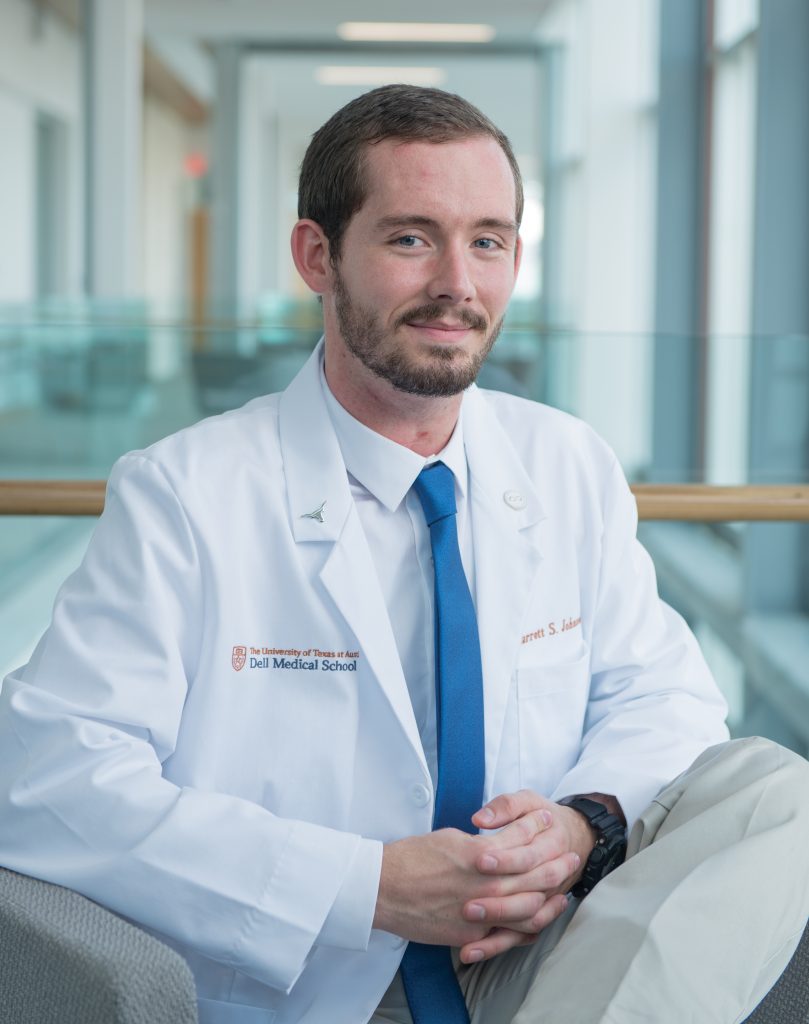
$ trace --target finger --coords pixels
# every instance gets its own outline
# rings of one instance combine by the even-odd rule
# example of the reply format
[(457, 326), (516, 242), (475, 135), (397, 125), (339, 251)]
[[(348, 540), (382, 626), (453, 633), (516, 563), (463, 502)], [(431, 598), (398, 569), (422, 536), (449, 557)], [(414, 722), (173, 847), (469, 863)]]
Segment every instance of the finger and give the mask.
[(528, 812), (503, 827), (494, 834), (477, 838), (485, 851), (495, 851), (524, 846), (530, 843), (540, 834), (552, 826), (553, 819), (549, 812), (542, 810), (532, 812)]
[(542, 890), (555, 889), (574, 876), (579, 869), (581, 862), (580, 855), (574, 851), (566, 850), (563, 837), (542, 836), (535, 842), (526, 847), (489, 853), (485, 863), (490, 864), (493, 858), (497, 863), (496, 869), (482, 869), (481, 874), (495, 875), (503, 880), (503, 893), (507, 894), (521, 890)]
[(532, 811), (546, 810), (550, 813), (553, 807), (551, 802), (530, 790), (525, 789), (512, 793), (499, 795), (485, 805), (473, 815), (472, 822), (479, 828), (499, 828)]
[(541, 892), (521, 892), (510, 896), (480, 898), (466, 902), (462, 910), (463, 916), (468, 922), (486, 923), (496, 927), (504, 927), (515, 928), (521, 931), (529, 931), (528, 924), (539, 911), (546, 901), (546, 895)]
[(486, 937), (479, 941), (465, 945), (460, 950), (460, 959), (462, 963), (470, 964), (488, 960), (512, 948), (529, 944), (535, 940), (536, 934), (530, 935), (509, 929), (496, 929), (489, 933)]
[(492, 836), (478, 837), (481, 848), (475, 860), (475, 867), (484, 874), (497, 874), (529, 871), (546, 861), (559, 856), (566, 845), (563, 831), (547, 826), (545, 812), (540, 811), (525, 815)]
[(532, 920), (533, 931), (524, 932), (514, 928), (495, 928), (481, 939), (466, 944), (459, 949), (461, 962), (469, 964), (490, 959), (509, 949), (532, 943), (541, 931), (564, 912), (568, 905), (567, 896), (559, 894), (546, 901)]
[(547, 896), (558, 892), (567, 893), (576, 880), (581, 863), (578, 853), (567, 853), (541, 863), (538, 867), (523, 873), (501, 874), (492, 878), (490, 882), (484, 885), (478, 896), (468, 902), (484, 903), (489, 899), (505, 898), (522, 893), (540, 892)]

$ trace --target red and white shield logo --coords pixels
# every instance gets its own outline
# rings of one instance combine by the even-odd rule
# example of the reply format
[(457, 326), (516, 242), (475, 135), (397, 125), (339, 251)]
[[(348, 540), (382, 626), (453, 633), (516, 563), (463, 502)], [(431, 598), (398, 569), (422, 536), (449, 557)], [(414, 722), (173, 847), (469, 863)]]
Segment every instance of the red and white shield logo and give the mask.
[(246, 662), (246, 646), (234, 645), (232, 652), (232, 665), (234, 670), (238, 672), (243, 668)]

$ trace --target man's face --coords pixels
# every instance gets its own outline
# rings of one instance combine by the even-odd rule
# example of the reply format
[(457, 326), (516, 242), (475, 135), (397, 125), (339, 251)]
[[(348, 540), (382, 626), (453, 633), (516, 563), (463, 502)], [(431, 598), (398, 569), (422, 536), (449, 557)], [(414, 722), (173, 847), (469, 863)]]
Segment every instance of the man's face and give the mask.
[(358, 361), (357, 376), (367, 371), (404, 392), (426, 396), (455, 396), (473, 382), (498, 333), (515, 282), (519, 252), (515, 214), (515, 186), (510, 167), (497, 142), (487, 136), (446, 143), (386, 141), (369, 147), (366, 154), (367, 199), (346, 228), (334, 273), (330, 307), (340, 342)]

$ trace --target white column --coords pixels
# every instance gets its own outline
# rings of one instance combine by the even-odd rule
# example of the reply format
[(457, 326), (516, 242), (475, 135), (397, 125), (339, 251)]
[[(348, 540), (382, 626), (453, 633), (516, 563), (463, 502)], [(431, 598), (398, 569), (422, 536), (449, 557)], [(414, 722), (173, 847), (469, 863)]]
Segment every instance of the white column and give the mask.
[(237, 314), (241, 263), (239, 202), (242, 135), (242, 55), (240, 45), (222, 42), (215, 47), (216, 91), (213, 114), (211, 176), (211, 245), (209, 267), (209, 316), (227, 319)]
[(90, 295), (102, 298), (132, 298), (141, 292), (139, 246), (141, 171), (143, 0), (83, 0), (84, 53), (86, 221), (85, 266), (86, 289)]

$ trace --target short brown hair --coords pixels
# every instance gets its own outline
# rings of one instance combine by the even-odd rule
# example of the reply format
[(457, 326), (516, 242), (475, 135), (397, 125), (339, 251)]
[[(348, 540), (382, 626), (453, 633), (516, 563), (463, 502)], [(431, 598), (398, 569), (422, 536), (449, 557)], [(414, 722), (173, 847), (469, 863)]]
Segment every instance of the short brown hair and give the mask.
[(442, 143), (475, 136), (489, 136), (497, 141), (509, 162), (515, 182), (517, 224), (521, 221), (524, 202), (521, 174), (508, 138), (479, 110), (460, 96), (437, 89), (398, 84), (385, 86), (369, 91), (338, 110), (312, 137), (301, 166), (298, 200), (298, 216), (318, 222), (329, 241), (331, 260), (338, 260), (342, 236), (351, 218), (363, 205), (368, 193), (363, 159), (366, 146), (389, 139)]

